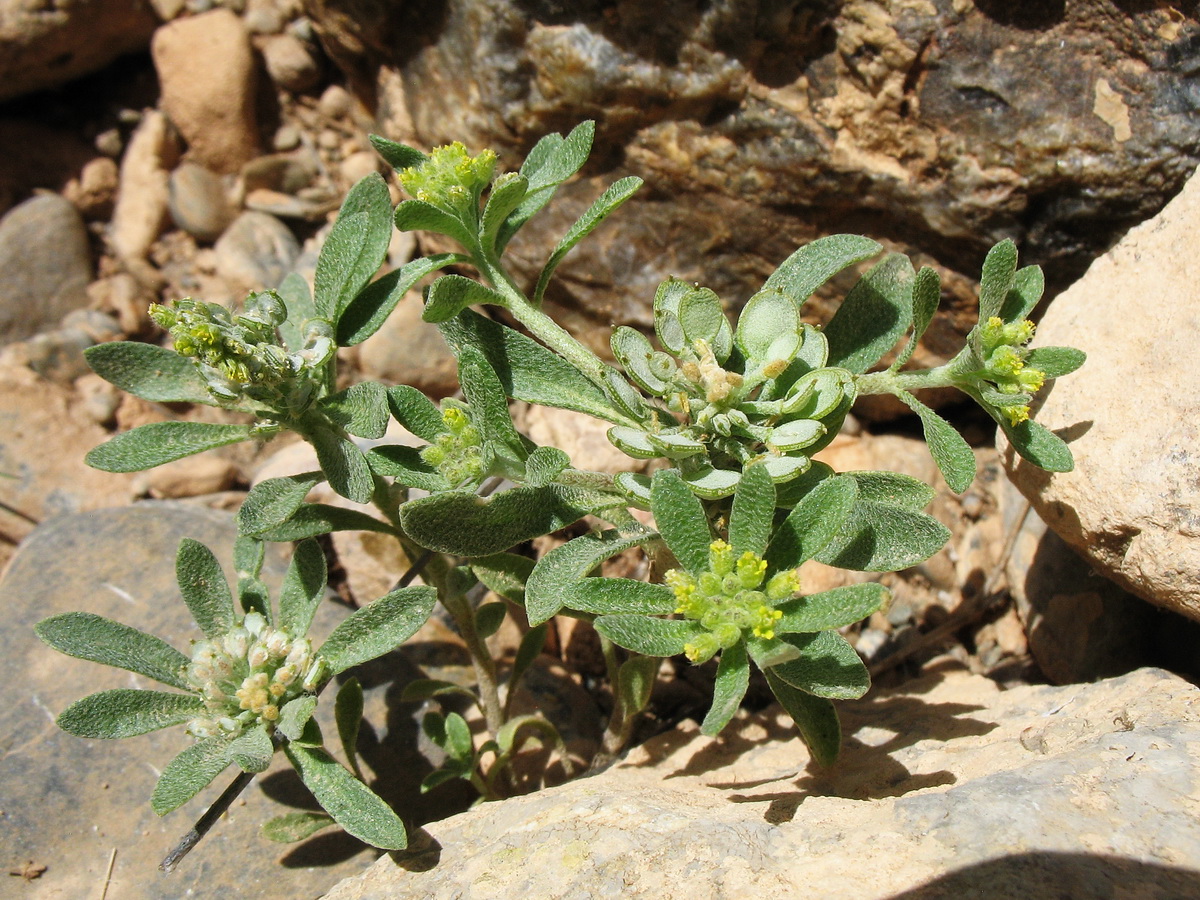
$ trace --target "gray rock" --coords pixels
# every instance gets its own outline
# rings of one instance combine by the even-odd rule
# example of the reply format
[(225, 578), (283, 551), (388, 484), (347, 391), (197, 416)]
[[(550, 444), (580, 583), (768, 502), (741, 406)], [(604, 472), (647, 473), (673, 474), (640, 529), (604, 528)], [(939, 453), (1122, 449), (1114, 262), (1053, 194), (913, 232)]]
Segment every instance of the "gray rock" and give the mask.
[(310, 46), (290, 34), (269, 36), (262, 44), (261, 51), (269, 76), (278, 87), (296, 93), (304, 93), (319, 85), (322, 75), (320, 61)]
[(339, 884), (325, 900), (516, 897), (720, 898), (816, 896), (863, 900), (981, 897), (1014, 900), (1046, 895), (1047, 885), (1068, 897), (1190, 897), (1200, 895), (1200, 826), (1193, 798), (1200, 780), (1198, 688), (1161, 670), (1148, 669), (1093, 685), (1021, 687), (1002, 692), (987, 679), (945, 669), (901, 690), (842, 705), (845, 745), (837, 766), (818, 770), (779, 712), (739, 717), (720, 739), (702, 738), (693, 724), (653, 739), (606, 772), (537, 794), (483, 806), (427, 827), (423, 845), (380, 859), (368, 872)]
[(206, 242), (216, 241), (233, 220), (235, 212), (228, 200), (224, 183), (221, 177), (196, 163), (184, 162), (171, 173), (168, 184), (169, 190), (169, 210), (176, 225), (199, 240)]
[(287, 226), (272, 216), (262, 212), (248, 211), (238, 216), (215, 244), (217, 272), (234, 290), (247, 291), (276, 287), (291, 270), (292, 264), (300, 252), (299, 243)]
[(62, 316), (87, 304), (86, 288), (93, 271), (86, 227), (78, 211), (67, 199), (53, 194), (42, 194), (28, 200), (9, 211), (0, 221), (0, 304), (0, 344), (22, 339), (57, 324)]

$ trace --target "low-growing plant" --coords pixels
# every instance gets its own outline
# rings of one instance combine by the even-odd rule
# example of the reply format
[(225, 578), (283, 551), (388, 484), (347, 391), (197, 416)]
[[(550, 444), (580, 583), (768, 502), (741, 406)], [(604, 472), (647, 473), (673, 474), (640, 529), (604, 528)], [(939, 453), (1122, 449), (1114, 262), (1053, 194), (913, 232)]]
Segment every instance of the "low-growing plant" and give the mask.
[[(949, 530), (923, 511), (935, 492), (899, 472), (836, 472), (812, 456), (834, 438), (857, 396), (890, 393), (918, 414), (932, 456), (952, 490), (965, 491), (975, 476), (975, 454), (953, 426), (914, 396), (919, 389), (956, 387), (981, 406), (1025, 459), (1049, 471), (1070, 471), (1073, 457), (1062, 440), (1029, 418), (1030, 402), (1045, 380), (1072, 372), (1085, 358), (1072, 348), (1027, 348), (1044, 282), (1036, 265), (1019, 269), (1011, 240), (994, 246), (982, 267), (979, 320), (961, 352), (942, 367), (906, 368), (940, 301), (939, 274), (856, 234), (821, 237), (788, 257), (731, 322), (721, 299), (707, 288), (668, 278), (653, 297), (655, 337), (622, 325), (611, 333), (612, 366), (541, 311), (547, 287), (564, 257), (640, 187), (639, 178), (622, 178), (603, 193), (558, 242), (528, 294), (503, 261), (510, 239), (587, 161), (595, 127), (585, 122), (566, 136), (549, 135), (535, 145), (519, 171), (496, 175), (496, 155), (453, 144), (428, 153), (374, 136), (373, 141), (409, 197), (393, 209), (384, 178), (370, 175), (350, 190), (319, 257), (312, 291), (298, 274), (247, 299), (241, 312), (191, 299), (151, 309), (174, 347), (132, 342), (102, 343), (87, 352), (94, 371), (145, 400), (207, 404), (252, 416), (252, 424), (157, 422), (118, 435), (88, 454), (89, 464), (114, 473), (141, 470), (227, 444), (293, 431), (314, 446), (319, 470), (263, 481), (250, 491), (237, 516), (236, 591), (230, 591), (210, 550), (185, 540), (177, 557), (180, 592), (204, 634), (187, 655), (130, 627), (85, 613), (60, 615), (40, 623), (37, 634), (58, 651), (137, 672), (179, 692), (112, 690), (79, 700), (58, 718), (64, 730), (87, 737), (121, 737), (182, 723), (194, 741), (164, 771), (150, 802), (160, 815), (181, 805), (231, 765), (252, 775), (282, 749), (328, 814), (283, 815), (265, 826), (274, 839), (299, 839), (332, 822), (379, 848), (398, 849), (407, 843), (401, 819), (364, 785), (354, 749), (363, 696), (352, 678), (337, 692), (334, 715), (349, 769), (326, 752), (312, 713), (332, 677), (391, 650), (415, 634), (440, 602), (456, 624), (474, 661), (476, 690), (427, 679), (407, 685), (407, 701), (467, 693), (482, 711), (487, 733), (477, 740), (460, 712), (430, 710), (422, 726), (446, 757), (422, 788), (461, 777), (488, 800), (513, 791), (512, 760), (529, 739), (566, 751), (548, 720), (512, 711), (517, 684), (541, 650), (550, 618), (561, 614), (593, 623), (601, 639), (614, 700), (599, 759), (620, 753), (649, 698), (662, 658), (681, 654), (696, 665), (718, 657), (713, 701), (701, 730), (717, 735), (736, 713), (756, 666), (820, 764), (833, 763), (842, 739), (833, 700), (861, 697), (870, 685), (865, 664), (839, 632), (883, 607), (889, 592), (876, 582), (806, 594), (797, 569), (808, 559), (855, 571), (887, 572), (915, 565), (944, 546)], [(370, 338), (411, 288), (447, 268), (424, 289), (424, 320), (437, 323), (458, 362), (462, 398), (435, 402), (412, 386), (365, 382), (337, 391), (337, 350)], [(315, 537), (341, 529), (390, 534), (418, 564), (427, 586), (402, 586), (356, 611), (317, 649), (305, 637), (327, 576)], [(607, 422), (609, 440), (631, 457), (651, 461), (652, 475), (579, 470), (560, 448), (536, 445), (514, 427), (508, 407), (512, 399), (585, 413)], [(378, 278), (393, 226), (449, 237), (459, 249), (419, 258)], [(804, 301), (837, 273), (878, 255), (823, 329), (803, 321)], [(507, 673), (507, 699), (485, 640), (517, 606), (530, 626)], [(274, 611), (259, 576), (264, 542), (298, 542)], [(596, 525), (534, 561), (511, 550), (587, 517)], [(597, 574), (605, 560), (637, 547), (650, 559), (648, 582)], [(373, 513), (305, 499), (320, 482)], [(422, 448), (382, 442), (391, 418), (426, 443)], [(474, 606), (467, 594), (480, 581), (503, 600)], [(471, 308), (499, 309), (519, 329)]]

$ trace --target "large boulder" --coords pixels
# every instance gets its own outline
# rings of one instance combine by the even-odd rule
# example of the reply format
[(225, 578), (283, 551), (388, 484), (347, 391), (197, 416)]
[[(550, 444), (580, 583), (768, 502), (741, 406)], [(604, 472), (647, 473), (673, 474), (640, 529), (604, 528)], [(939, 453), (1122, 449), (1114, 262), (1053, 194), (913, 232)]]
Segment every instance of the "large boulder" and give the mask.
[(1198, 358), (1196, 342), (1200, 326), (1200, 264), (1196, 235), (1200, 227), (1200, 179), (1194, 178), (1158, 217), (1130, 231), (1112, 251), (1094, 263), (1085, 276), (1055, 301), (1042, 321), (1034, 344), (1076, 346), (1089, 354), (1085, 367), (1053, 384), (1036, 419), (1068, 440), (1075, 458), (1074, 472), (1052, 475), (1023, 462), (1009, 449), (1006, 457), (1011, 476), (1045, 523), (1100, 571), (1128, 590), (1157, 604), (1200, 621), (1200, 397), (1191, 387)]

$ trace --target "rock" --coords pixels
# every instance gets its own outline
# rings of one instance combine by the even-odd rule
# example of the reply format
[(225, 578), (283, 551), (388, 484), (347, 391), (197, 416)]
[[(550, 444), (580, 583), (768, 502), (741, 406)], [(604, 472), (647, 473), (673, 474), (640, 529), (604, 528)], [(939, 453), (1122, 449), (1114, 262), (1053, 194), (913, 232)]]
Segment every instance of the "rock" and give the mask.
[(421, 320), (422, 303), (419, 295), (413, 293), (403, 299), (378, 331), (359, 346), (358, 364), (364, 377), (392, 384), (410, 384), (435, 397), (443, 397), (454, 393), (458, 389), (457, 364), (436, 326)]
[[(1005, 451), (1011, 477), (1047, 525), (1101, 572), (1128, 590), (1156, 604), (1200, 620), (1200, 404), (1200, 395), (1180, 387), (1195, 353), (1195, 335), (1200, 316), (1200, 298), (1194, 288), (1200, 277), (1200, 262), (1193, 251), (1200, 222), (1200, 179), (1194, 178), (1158, 217), (1136, 228), (1052, 304), (1042, 321), (1035, 344), (1075, 346), (1089, 354), (1084, 368), (1054, 383), (1035, 419), (1068, 441), (1076, 462), (1073, 473), (1050, 474), (1020, 461), (1010, 448)], [(1132, 297), (1142, 298), (1133, 310)]]
[[(31, 859), (49, 866), (43, 876), (22, 891), (30, 897), (87, 896), (104, 882), (111, 853), (116, 850), (107, 895), (138, 900), (184, 895), (213, 900), (235, 896), (296, 897), (318, 893), (362, 867), (361, 845), (343, 841), (334, 854), (317, 852), (306, 865), (288, 867), (277, 862), (282, 850), (257, 834), (260, 822), (291, 809), (270, 801), (263, 791), (290, 781), (281, 760), (245, 792), (173, 876), (156, 871), (159, 861), (233, 777), (232, 770), (178, 812), (160, 819), (148, 804), (158, 771), (189, 742), (177, 727), (118, 742), (83, 740), (60, 731), (52, 721), (70, 702), (102, 688), (152, 685), (124, 672), (62, 655), (41, 644), (31, 629), (37, 621), (57, 613), (85, 610), (139, 627), (185, 651), (197, 634), (176, 587), (173, 558), (183, 536), (205, 542), (227, 565), (236, 531), (232, 514), (176, 503), (146, 502), (134, 506), (59, 517), (38, 529), (20, 548), (0, 583), (0, 673), (11, 691), (0, 717), (6, 744), (0, 787), (5, 799), (0, 838), (11, 863)], [(269, 546), (266, 578), (277, 595), (285, 560), (278, 544)], [(322, 638), (345, 613), (321, 605), (312, 633)]]
[(294, 93), (305, 93), (320, 84), (322, 72), (319, 60), (308, 45), (288, 33), (270, 36), (262, 43), (261, 50), (268, 74), (278, 87)]
[(349, 185), (354, 185), (363, 178), (379, 171), (380, 163), (380, 158), (374, 151), (362, 150), (350, 154), (339, 163), (339, 168), (343, 181)]
[(284, 29), (284, 18), (281, 11), (273, 0), (248, 0), (243, 18), (243, 22), (246, 28), (251, 34), (264, 35), (277, 34)]
[(273, 149), (280, 152), (284, 152), (293, 150), (300, 146), (302, 138), (300, 131), (295, 126), (284, 124), (277, 129), (272, 141), (272, 145)]
[(28, 3), (21, 0), (5, 0), (0, 6), (0, 102), (41, 90), (57, 87), (82, 76), (98, 71), (124, 54), (144, 51), (158, 23), (153, 11), (146, 5), (125, 0), (99, 0), (83, 4), (66, 2)]
[(178, 152), (167, 118), (159, 111), (147, 111), (133, 134), (121, 163), (119, 191), (108, 233), (108, 244), (116, 256), (124, 260), (144, 260), (161, 231), (166, 219), (169, 198), (168, 173), (174, 166)]
[(119, 170), (115, 161), (107, 157), (99, 157), (89, 161), (80, 172), (79, 178), (68, 183), (63, 194), (79, 209), (84, 218), (90, 221), (106, 221), (111, 218), (114, 203), (119, 184)]
[(8, 212), (0, 221), (0, 324), (0, 344), (22, 339), (54, 325), (69, 311), (83, 307), (87, 301), (86, 289), (93, 271), (86, 227), (78, 211), (69, 201), (55, 194), (42, 194), (29, 199)]
[[(1161, 670), (1148, 669), (1098, 684), (1060, 688), (1029, 686), (1002, 692), (989, 680), (955, 671), (934, 674), (901, 691), (841, 705), (846, 738), (841, 761), (830, 770), (815, 769), (789, 721), (777, 712), (739, 717), (719, 739), (703, 738), (692, 724), (652, 739), (606, 772), (532, 795), (485, 805), (425, 828), (425, 839), (339, 884), (325, 900), (482, 896), (671, 898), (676, 897), (822, 896), (859, 900), (979, 896), (1003, 900), (1040, 896), (1051, 882), (1073, 897), (1153, 895), (1183, 897), (1200, 893), (1200, 827), (1189, 791), (1200, 775), (1196, 687)], [(879, 861), (864, 878), (862, 859)], [(1113, 884), (1138, 885), (1114, 894)]]
[(322, 94), (319, 100), (318, 109), (322, 115), (331, 119), (339, 119), (349, 116), (355, 102), (351, 94), (342, 85), (330, 85)]
[[(801, 244), (831, 232), (867, 233), (943, 266), (950, 302), (925, 339), (931, 362), (957, 350), (974, 320), (973, 285), (987, 247), (1008, 236), (1023, 244), (1027, 261), (1045, 264), (1053, 286), (1064, 286), (1129, 226), (1156, 212), (1196, 165), (1199, 127), (1189, 75), (1179, 65), (1198, 33), (1197, 23), (1148, 4), (1133, 12), (1114, 0), (1008, 6), (989, 2), (824, 2), (798, 7), (740, 0), (644, 5), (494, 3), (485, 17), (467, 0), (426, 8), (375, 0), (315, 0), (307, 8), (325, 49), (361, 97), (377, 101), (380, 134), (425, 148), (459, 139), (474, 151), (493, 146), (512, 169), (540, 136), (594, 118), (600, 126), (592, 164), (512, 244), (521, 277), (531, 285), (559, 237), (608, 184), (629, 173), (645, 178), (648, 186), (574, 251), (551, 286), (548, 301), (568, 311), (571, 331), (606, 339), (610, 322), (650, 324), (654, 288), (668, 274), (711, 286), (735, 309), (758, 290), (770, 271)], [(812, 316), (826, 320), (845, 287), (844, 279), (809, 306)], [(1114, 132), (1118, 105), (1129, 113), (1130, 137)]]
[(519, 410), (516, 419), (518, 427), (536, 444), (556, 447), (566, 452), (576, 468), (615, 474), (624, 471), (645, 471), (646, 461), (631, 458), (616, 448), (607, 438), (608, 423), (583, 413), (548, 407), (529, 405)]
[(155, 468), (142, 473), (136, 484), (139, 490), (157, 499), (174, 499), (207, 495), (227, 490), (234, 484), (237, 476), (237, 467), (231, 460), (214, 453), (206, 453), (187, 457)]
[(153, 291), (128, 272), (120, 272), (114, 275), (92, 282), (88, 288), (89, 299), (97, 309), (111, 314), (116, 318), (123, 333), (128, 336), (142, 334), (149, 324), (148, 306), (158, 299)]
[(247, 164), (241, 173), (245, 189), (249, 192), (257, 190), (268, 190), (288, 194), (294, 194), (312, 185), (319, 175), (321, 164), (315, 153), (306, 148), (294, 152), (280, 153), (259, 157)]
[(169, 179), (169, 207), (173, 220), (177, 226), (201, 241), (214, 242), (234, 219), (235, 212), (228, 200), (224, 183), (221, 177), (200, 165), (185, 161), (172, 172)]
[(84, 309), (75, 311), (63, 318), (63, 327), (36, 335), (27, 342), (25, 364), (44, 378), (68, 386), (76, 379), (91, 372), (82, 352), (97, 343), (120, 339), (123, 335), (116, 321), (102, 312)]
[(254, 58), (248, 35), (237, 15), (226, 9), (215, 9), (210, 12), (169, 22), (155, 33), (151, 49), (160, 84), (162, 109), (186, 140), (192, 160), (219, 174), (233, 174), (258, 153), (258, 137), (256, 128)]
[(291, 270), (292, 263), (300, 252), (300, 246), (292, 232), (281, 221), (263, 212), (247, 211), (238, 216), (222, 235), (215, 245), (217, 271), (236, 291), (249, 291), (276, 287)]

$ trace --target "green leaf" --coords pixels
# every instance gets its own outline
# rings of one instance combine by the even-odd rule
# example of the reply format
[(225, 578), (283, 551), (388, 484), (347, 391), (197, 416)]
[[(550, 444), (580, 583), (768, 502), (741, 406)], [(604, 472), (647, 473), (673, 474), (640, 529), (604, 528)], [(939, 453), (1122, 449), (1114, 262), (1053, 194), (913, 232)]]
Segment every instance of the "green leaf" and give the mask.
[(699, 500), (677, 472), (670, 470), (659, 470), (652, 479), (651, 506), (661, 535), (681, 565), (694, 576), (709, 569), (709, 549), (713, 539), (704, 510)]
[(649, 702), (662, 661), (657, 657), (633, 656), (622, 663), (618, 671), (618, 692), (623, 704), (626, 716), (632, 715), (645, 709)]
[(292, 843), (304, 840), (323, 829), (336, 823), (329, 814), (313, 812), (294, 812), (276, 816), (261, 825), (261, 834), (265, 839), (278, 843)]
[(739, 317), (733, 341), (746, 358), (760, 364), (779, 359), (790, 361), (801, 346), (803, 333), (797, 304), (788, 296), (777, 290), (764, 290), (753, 296), (743, 309)]
[(839, 534), (814, 557), (822, 563), (852, 570), (884, 572), (900, 570), (917, 564), (940, 550), (950, 538), (950, 531), (936, 519), (919, 511), (863, 499), (861, 482), (859, 498)]
[(368, 439), (379, 439), (385, 436), (389, 415), (389, 405), (386, 390), (382, 384), (368, 381), (359, 383), (320, 401), (319, 408), (333, 422), (352, 435)]
[(985, 324), (990, 317), (999, 316), (1014, 283), (1017, 261), (1017, 251), (1015, 243), (1009, 238), (993, 246), (986, 256), (982, 270), (979, 298), (980, 302), (979, 321)]
[(257, 612), (263, 616), (270, 625), (272, 621), (268, 591), (259, 576), (265, 557), (265, 544), (256, 538), (242, 535), (235, 539), (234, 550), (234, 564), (237, 580), (237, 596), (243, 612)]
[(648, 339), (641, 332), (627, 326), (619, 326), (612, 331), (610, 338), (610, 347), (613, 355), (623, 367), (626, 374), (644, 390), (655, 396), (662, 396), (669, 388), (669, 383), (655, 375), (650, 366), (650, 361), (656, 352)]
[(419, 166), (428, 160), (427, 155), (407, 145), (393, 141), (376, 134), (370, 134), (369, 139), (372, 145), (380, 156), (395, 170), (400, 171), (407, 168)]
[(908, 362), (933, 318), (940, 303), (941, 296), (940, 277), (936, 270), (925, 265), (919, 270), (913, 283), (912, 298), (912, 333), (905, 347), (889, 367), (889, 371), (896, 371)]
[(603, 392), (572, 365), (538, 343), (511, 329), (468, 310), (456, 318), (438, 326), (456, 356), (469, 344), (481, 349), (503, 385), (507, 397), (536, 404), (584, 412), (613, 423), (632, 425), (638, 424), (614, 409)]
[(279, 627), (294, 639), (306, 636), (317, 607), (324, 596), (327, 583), (327, 568), (323, 551), (314, 539), (306, 539), (298, 544), (283, 580), (279, 598)]
[(336, 323), (344, 309), (377, 272), (385, 259), (390, 240), (392, 211), (390, 195), (384, 179), (377, 173), (372, 173), (355, 184), (348, 193), (318, 258), (314, 279), (314, 304), (318, 315)]
[(439, 323), (447, 321), (455, 317), (468, 307), (475, 305), (491, 305), (506, 307), (508, 302), (501, 294), (475, 280), (450, 273), (439, 278), (429, 288), (422, 317), (425, 322)]
[(158, 779), (151, 797), (151, 807), (157, 815), (162, 816), (180, 807), (205, 788), (231, 764), (227, 753), (231, 742), (225, 737), (215, 737), (200, 741), (186, 748), (169, 762)]
[(858, 493), (857, 483), (851, 476), (840, 475), (825, 479), (804, 496), (775, 531), (765, 557), (773, 569), (780, 570), (796, 568), (819, 553), (842, 528), (854, 508)]
[(542, 623), (531, 628), (523, 637), (517, 649), (509, 675), (508, 686), (510, 693), (515, 690), (522, 677), (542, 651), (544, 647), (548, 628), (548, 623)]
[(450, 485), (437, 469), (426, 462), (422, 457), (419, 449), (403, 445), (395, 444), (378, 447), (366, 452), (366, 458), (369, 466), (376, 475), (393, 478), (399, 484), (433, 493), (443, 492), (450, 489)]
[(441, 747), (452, 757), (461, 761), (473, 760), (474, 754), (474, 747), (469, 725), (459, 713), (451, 712), (445, 716), (444, 723), (445, 742)]
[(496, 238), (496, 252), (501, 252), (518, 229), (548, 203), (558, 186), (580, 169), (589, 155), (595, 129), (595, 122), (585, 121), (576, 127), (565, 139), (559, 134), (546, 135), (534, 146), (521, 167), (520, 174), (527, 179), (529, 186), (527, 195), (505, 221)]
[(524, 461), (528, 453), (513, 424), (504, 388), (485, 354), (477, 348), (469, 345), (463, 347), (459, 353), (459, 378), (465, 398), (470, 407), (470, 418), (481, 434), (485, 442), (496, 453), (511, 461)]
[(220, 637), (232, 629), (235, 623), (235, 613), (232, 595), (222, 569), (211, 550), (203, 544), (184, 537), (179, 546), (176, 558), (176, 573), (178, 585), (184, 600), (201, 631), (210, 639)]
[(315, 449), (321, 468), (331, 487), (339, 494), (354, 502), (366, 504), (370, 501), (374, 490), (374, 480), (369, 466), (364, 455), (353, 442), (324, 427), (317, 426), (312, 428), (307, 436)]
[(285, 752), (302, 780), (323, 808), (351, 835), (373, 846), (387, 850), (403, 849), (408, 845), (403, 823), (381, 798), (359, 781), (322, 749), (302, 747), (290, 744), (285, 746)]
[(699, 623), (692, 621), (654, 618), (638, 614), (616, 614), (599, 616), (593, 623), (598, 633), (625, 649), (648, 656), (667, 657), (683, 653), (685, 644), (697, 636), (707, 633)]
[(475, 627), (479, 636), (486, 639), (496, 633), (502, 625), (507, 614), (508, 606), (503, 602), (490, 602), (482, 605), (475, 610)]
[(741, 641), (729, 648), (722, 650), (715, 681), (713, 702), (701, 726), (701, 734), (715, 736), (724, 728), (736, 713), (747, 690), (749, 683), (750, 670), (745, 643)]
[(1054, 378), (1069, 374), (1082, 366), (1086, 360), (1086, 354), (1082, 351), (1069, 347), (1039, 347), (1031, 350), (1026, 362), (1026, 366), (1043, 372), (1047, 378)]
[(322, 472), (310, 472), (297, 475), (268, 479), (254, 486), (247, 495), (237, 515), (239, 534), (246, 536), (257, 536), (286, 522), (303, 505), (305, 497), (315, 486), (325, 480)]
[(1000, 316), (1004, 322), (1011, 323), (1028, 317), (1042, 297), (1044, 290), (1044, 277), (1040, 266), (1032, 265), (1016, 271), (1011, 288), (1005, 300)]
[(495, 250), (497, 239), (504, 222), (526, 197), (529, 189), (529, 180), (519, 173), (505, 173), (496, 180), (492, 186), (480, 220), (480, 240), (483, 247), (488, 250)]
[(555, 447), (546, 446), (537, 448), (531, 453), (526, 461), (526, 481), (532, 486), (539, 487), (552, 483), (571, 463), (570, 457), (563, 451)]
[(655, 537), (655, 533), (638, 526), (627, 530), (609, 530), (576, 538), (546, 553), (537, 563), (528, 577), (525, 589), (525, 605), (530, 624), (536, 626), (547, 621), (563, 607), (566, 592), (604, 561), (630, 548), (641, 545)]
[(747, 551), (759, 556), (764, 554), (770, 541), (776, 502), (776, 490), (765, 465), (753, 464), (744, 468), (734, 495), (729, 523), (730, 542), (734, 554), (737, 558)]
[(408, 431), (429, 443), (435, 442), (438, 436), (448, 431), (441, 410), (424, 393), (409, 385), (396, 385), (387, 389), (388, 401), (393, 417)]
[(847, 474), (856, 481), (860, 500), (882, 503), (899, 506), (917, 511), (923, 510), (935, 497), (936, 493), (929, 485), (917, 479), (899, 472), (881, 471), (855, 471)]
[(195, 362), (169, 349), (157, 345), (138, 342), (116, 341), (95, 345), (84, 350), (84, 357), (91, 369), (107, 381), (127, 392), (151, 402), (185, 402), (216, 405), (216, 401), (199, 372)]
[(823, 766), (831, 766), (839, 756), (841, 741), (841, 728), (834, 705), (827, 699), (814, 696), (791, 686), (768, 669), (765, 673), (769, 687), (786, 711), (796, 724), (801, 736), (817, 763)]
[(278, 331), (286, 346), (291, 352), (297, 352), (303, 349), (306, 339), (304, 328), (306, 322), (317, 317), (316, 310), (308, 284), (304, 276), (294, 271), (287, 274), (277, 287), (276, 292), (284, 303), (287, 314), (285, 321), (279, 326)]
[(801, 650), (801, 657), (769, 668), (773, 674), (794, 687), (814, 695), (831, 699), (856, 699), (866, 693), (870, 685), (870, 677), (864, 664), (850, 644), (835, 631), (823, 631), (811, 634), (790, 634), (781, 639)]
[(798, 306), (803, 304), (812, 293), (838, 272), (855, 263), (865, 260), (878, 253), (882, 248), (878, 243), (863, 236), (851, 235), (830, 235), (816, 240), (797, 250), (782, 263), (764, 284), (763, 290), (775, 289), (790, 297)]
[(158, 638), (112, 620), (84, 612), (72, 612), (54, 616), (41, 621), (35, 627), (35, 632), (41, 640), (58, 651), (73, 657), (96, 662), (130, 671), (182, 690), (191, 690), (182, 673), (189, 663), (188, 657)]
[(354, 346), (376, 333), (406, 294), (424, 277), (448, 266), (470, 261), (468, 256), (457, 253), (441, 253), (415, 259), (400, 268), (384, 275), (361, 290), (347, 306), (337, 324), (337, 342), (339, 346)]
[(130, 472), (144, 470), (211, 449), (243, 441), (252, 438), (252, 426), (215, 424), (194, 422), (168, 421), (143, 425), (117, 435), (88, 452), (84, 461), (90, 466), (107, 472)]
[(888, 589), (876, 583), (843, 586), (815, 594), (799, 597), (780, 604), (776, 607), (784, 616), (775, 624), (774, 629), (778, 634), (813, 633), (850, 625), (865, 619), (879, 609), (890, 595)]
[(354, 666), (390, 652), (414, 634), (426, 622), (433, 610), (437, 597), (436, 589), (424, 586), (412, 586), (398, 589), (357, 610), (335, 629), (319, 650), (319, 656), (329, 664), (331, 674), (336, 674)]
[(228, 758), (244, 772), (257, 773), (264, 771), (269, 767), (275, 750), (271, 737), (262, 726), (246, 730), (228, 745)]
[(300, 741), (317, 707), (318, 701), (316, 695), (306, 694), (295, 698), (284, 705), (280, 711), (280, 715), (277, 725), (277, 731), (291, 741)]
[(408, 200), (400, 203), (395, 210), (394, 219), (395, 227), (401, 231), (409, 231), (422, 230), (445, 235), (454, 239), (465, 248), (471, 248), (476, 238), (459, 219), (435, 206), (420, 200)]
[(199, 696), (133, 689), (114, 689), (90, 695), (70, 705), (57, 719), (58, 726), (72, 735), (87, 738), (114, 739), (135, 736), (185, 722), (205, 713), (204, 703)]
[(546, 288), (553, 273), (568, 252), (635, 193), (643, 184), (642, 179), (635, 176), (627, 176), (610, 185), (571, 227), (554, 249), (539, 276), (533, 296), (533, 302), (537, 305), (541, 304)]
[(358, 761), (357, 745), (364, 707), (364, 691), (357, 677), (350, 677), (339, 689), (335, 699), (335, 719), (336, 727), (344, 754), (354, 773), (360, 780), (364, 780)]
[(386, 523), (360, 511), (324, 504), (304, 504), (284, 523), (260, 534), (262, 540), (276, 542), (297, 541), (336, 531), (365, 531), (394, 534), (392, 528)]
[(857, 374), (865, 372), (897, 344), (911, 323), (915, 274), (911, 262), (902, 254), (894, 253), (887, 256), (867, 272), (850, 291), (824, 330), (829, 346), (829, 366), (839, 366)]
[(563, 603), (567, 608), (594, 614), (610, 614), (633, 613), (648, 615), (668, 615), (674, 612), (678, 604), (672, 590), (665, 585), (622, 578), (595, 577), (584, 579), (567, 588)]
[(1073, 456), (1067, 444), (1055, 434), (1033, 420), (1026, 420), (1014, 426), (1001, 416), (997, 418), (999, 425), (1020, 456), (1038, 467), (1051, 472), (1070, 472), (1074, 466)]
[[(519, 487), (483, 498), (470, 491), (452, 491), (410, 501), (401, 508), (402, 525), (410, 537), (422, 546), (432, 550), (470, 558), (490, 555), (567, 526), (588, 514), (598, 512), (605, 508), (602, 495), (556, 484), (542, 487)], [(624, 499), (612, 494), (609, 506), (624, 504)]]
[(899, 391), (895, 395), (918, 415), (921, 421), (925, 440), (933, 458), (951, 490), (958, 494), (964, 492), (973, 481), (976, 473), (976, 463), (974, 453), (964, 438), (943, 418), (912, 395), (904, 391)]
[(467, 698), (473, 703), (478, 704), (478, 699), (472, 691), (460, 685), (447, 681), (432, 679), (415, 679), (404, 686), (400, 699), (404, 703), (418, 703), (435, 697), (452, 695)]

